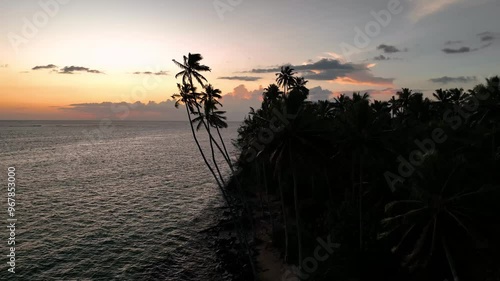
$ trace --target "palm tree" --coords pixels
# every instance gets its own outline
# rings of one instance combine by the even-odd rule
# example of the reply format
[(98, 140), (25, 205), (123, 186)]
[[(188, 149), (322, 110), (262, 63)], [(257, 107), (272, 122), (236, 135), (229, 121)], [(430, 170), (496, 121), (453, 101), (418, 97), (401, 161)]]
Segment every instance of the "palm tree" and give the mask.
[(200, 64), (200, 61), (204, 58), (199, 54), (193, 54), (189, 53), (188, 56), (183, 56), (183, 64), (173, 59), (173, 62), (183, 70), (175, 75), (175, 79), (182, 75), (182, 81), (185, 83), (189, 83), (194, 88), (193, 81), (193, 76), (199, 84), (203, 86), (203, 81), (207, 81), (205, 77), (198, 72), (205, 71), (211, 71), (211, 69), (207, 66)]
[(295, 73), (293, 71), (294, 69), (289, 66), (282, 66), (281, 68), (281, 72), (276, 74), (277, 78), (276, 80), (279, 86), (283, 86), (285, 96), (287, 93), (287, 91), (290, 86), (294, 83), (296, 78), (294, 76)]
[(194, 88), (189, 84), (182, 84), (182, 85), (178, 83), (177, 85), (179, 92), (171, 96), (175, 101), (175, 107), (178, 108), (180, 104), (184, 104), (186, 109), (186, 113), (188, 117), (193, 137), (199, 150), (206, 165), (214, 177), (220, 189), (223, 189), (223, 186), (219, 179), (216, 175), (215, 172), (209, 163), (201, 146), (194, 130), (193, 121), (190, 115), (196, 113), (195, 108), (196, 110), (199, 106), (195, 98), (200, 95), (196, 92), (196, 88)]
[[(238, 221), (239, 225), (236, 226), (236, 213), (233, 209), (231, 202), (224, 189), (224, 181), (217, 164), (213, 145), (215, 144), (233, 171), (230, 161), (220, 146), (211, 134), (210, 127), (227, 127), (223, 111), (215, 111), (218, 102), (217, 98), (221, 96), (211, 86), (209, 89), (210, 94), (204, 93), (203, 95), (196, 93), (193, 84), (193, 77), (198, 83), (204, 87), (203, 81), (207, 82), (206, 78), (198, 72), (203, 71), (210, 71), (209, 67), (199, 63), (204, 58), (199, 54), (189, 54), (183, 57), (184, 63), (180, 63), (175, 60), (172, 61), (183, 70), (175, 75), (176, 78), (182, 75), (183, 86), (178, 85), (179, 89), (184, 91), (179, 94), (171, 96), (176, 100), (176, 108), (181, 102), (185, 102), (188, 116), (193, 136), (201, 153), (205, 163), (216, 180), (223, 197), (231, 211), (233, 220), (238, 232), (241, 242), (244, 244), (254, 276), (256, 277), (255, 267), (252, 254), (246, 236), (243, 232), (241, 222), (241, 217)], [(193, 125), (193, 121), (190, 114), (198, 115), (197, 119), (199, 129), (203, 123), (209, 137), (213, 161), (219, 175), (219, 179), (213, 169), (210, 165), (198, 141)], [(203, 103), (204, 114), (200, 111), (201, 106), (199, 100)]]
[(485, 196), (491, 196), (491, 192), (498, 192), (498, 188), (488, 185), (482, 185), (478, 179), (471, 180), (469, 179), (482, 176), (474, 174), (472, 165), (467, 164), (464, 158), (458, 157), (452, 160), (439, 153), (434, 153), (426, 156), (424, 162), (419, 168), (418, 176), (412, 177), (407, 189), (410, 194), (404, 199), (393, 201), (385, 206), (387, 217), (381, 221), (387, 231), (379, 234), (379, 239), (397, 235), (397, 244), (393, 247), (392, 252), (406, 252), (404, 265), (409, 267), (412, 271), (420, 267), (425, 267), (434, 260), (437, 251), (442, 251), (454, 281), (459, 281), (459, 269), (456, 264), (456, 259), (452, 249), (460, 248), (465, 249), (468, 244), (476, 245), (483, 244), (486, 236), (480, 233), (477, 223), (486, 212), (481, 211), (477, 206), (471, 206), (480, 202), (485, 202)]

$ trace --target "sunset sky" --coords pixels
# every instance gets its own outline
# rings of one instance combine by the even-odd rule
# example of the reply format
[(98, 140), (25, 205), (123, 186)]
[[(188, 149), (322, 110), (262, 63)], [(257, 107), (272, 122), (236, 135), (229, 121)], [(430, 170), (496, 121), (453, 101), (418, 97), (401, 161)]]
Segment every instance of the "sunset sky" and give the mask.
[(101, 118), (153, 120), (184, 120), (183, 111), (174, 109), (170, 97), (176, 90), (175, 74), (179, 71), (171, 59), (181, 60), (188, 52), (203, 54), (204, 63), (213, 69), (204, 76), (225, 94), (223, 101), (230, 120), (241, 120), (250, 107), (259, 104), (262, 89), (273, 83), (278, 66), (289, 64), (308, 80), (312, 100), (332, 98), (339, 93), (356, 91), (369, 92), (375, 99), (387, 99), (399, 89), (406, 86), (429, 95), (437, 88), (458, 87), (469, 88), (490, 76), (500, 74), (500, 2), (496, 0), (265, 0), (187, 0), (183, 1), (153, 0), (36, 0), (0, 0), (0, 119), (96, 119)]

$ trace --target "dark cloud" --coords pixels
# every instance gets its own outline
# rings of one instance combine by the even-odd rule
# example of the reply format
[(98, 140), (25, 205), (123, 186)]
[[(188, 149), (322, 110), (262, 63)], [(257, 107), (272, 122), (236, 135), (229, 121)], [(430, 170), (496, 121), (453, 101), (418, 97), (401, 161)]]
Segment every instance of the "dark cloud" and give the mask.
[(155, 72), (148, 71), (144, 72), (135, 72), (132, 74), (137, 75), (157, 75), (159, 76), (164, 75), (164, 76), (168, 75), (168, 71), (161, 71)]
[(262, 77), (244, 76), (227, 76), (225, 77), (219, 77), (216, 79), (229, 80), (247, 81), (257, 81), (261, 79)]
[(443, 77), (430, 79), (428, 80), (434, 83), (446, 84), (451, 83), (462, 83), (473, 82), (477, 81), (477, 78), (474, 76), (470, 76), (464, 77), (466, 76), (452, 77), (445, 76)]
[[(316, 62), (299, 65), (291, 65), (292, 68), (306, 79), (311, 80), (329, 81), (333, 80), (337, 80), (337, 82), (351, 83), (355, 84), (360, 83), (383, 84), (392, 84), (394, 79), (390, 78), (386, 78), (376, 77), (372, 74), (370, 69), (367, 64), (343, 63), (335, 59), (328, 59), (324, 58)], [(280, 71), (280, 67), (271, 67), (273, 68), (261, 69), (253, 69), (245, 73), (276, 73)]]
[(382, 44), (377, 47), (378, 50), (383, 50), (384, 53), (393, 53), (402, 52), (397, 47), (389, 45), (383, 44)]
[(490, 42), (496, 40), (498, 38), (498, 34), (497, 34), (490, 32), (484, 32), (477, 34), (478, 38), (479, 36), (481, 40), (483, 42)]
[(446, 42), (445, 45), (450, 45), (459, 44), (463, 42), (460, 40), (452, 41), (454, 40), (450, 40)]
[(102, 74), (104, 73), (98, 70), (93, 70), (85, 67), (75, 66), (67, 66), (63, 68), (57, 73), (64, 74), (73, 74), (76, 72), (84, 72), (98, 74)]
[(42, 66), (36, 66), (31, 69), (33, 70), (49, 69), (56, 69), (57, 67), (57, 66), (53, 64), (48, 64), (50, 65)]
[(382, 61), (389, 60), (392, 58), (388, 57), (387, 57), (383, 55), (380, 55), (373, 58), (373, 59), (377, 61)]
[(468, 47), (462, 47), (458, 49), (445, 48), (441, 50), (444, 51), (442, 52), (449, 54), (463, 53), (467, 53), (473, 51), (475, 51), (474, 50)]

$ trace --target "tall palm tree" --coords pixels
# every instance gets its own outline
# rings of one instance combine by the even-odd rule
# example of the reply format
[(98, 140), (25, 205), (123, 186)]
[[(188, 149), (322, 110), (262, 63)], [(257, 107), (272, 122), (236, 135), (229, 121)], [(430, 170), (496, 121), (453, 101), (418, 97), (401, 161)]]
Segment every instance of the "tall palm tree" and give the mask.
[(279, 86), (283, 86), (284, 92), (286, 96), (287, 92), (287, 91), (290, 86), (294, 83), (296, 78), (294, 76), (295, 72), (292, 72), (295, 70), (289, 66), (282, 66), (281, 69), (280, 73), (276, 73), (277, 78), (276, 80)]
[(196, 135), (193, 124), (193, 121), (190, 114), (194, 114), (196, 109), (199, 105), (196, 100), (198, 93), (196, 93), (196, 88), (194, 88), (189, 84), (182, 84), (182, 85), (178, 83), (177, 85), (179, 92), (171, 96), (175, 101), (175, 107), (178, 108), (180, 104), (184, 104), (186, 109), (186, 113), (188, 117), (193, 137), (205, 163), (208, 168), (214, 177), (220, 189), (223, 189), (223, 185), (215, 173), (215, 172), (209, 163), (201, 146)]

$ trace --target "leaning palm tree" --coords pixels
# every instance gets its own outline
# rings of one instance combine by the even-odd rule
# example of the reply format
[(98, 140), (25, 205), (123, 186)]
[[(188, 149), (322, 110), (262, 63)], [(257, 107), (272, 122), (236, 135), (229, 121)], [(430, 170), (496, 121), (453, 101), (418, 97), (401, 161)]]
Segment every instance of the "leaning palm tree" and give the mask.
[[(189, 121), (192, 133), (205, 163), (216, 180), (223, 197), (231, 211), (234, 222), (240, 239), (246, 248), (247, 253), (253, 274), (256, 278), (256, 272), (251, 249), (250, 248), (242, 227), (241, 220), (236, 220), (236, 213), (228, 195), (224, 188), (225, 184), (215, 159), (214, 147), (214, 143), (230, 166), (232, 171), (232, 166), (226, 156), (221, 147), (213, 137), (210, 128), (211, 126), (222, 127), (228, 125), (224, 122), (223, 111), (215, 112), (216, 98), (221, 96), (213, 92), (211, 97), (207, 97), (206, 92), (204, 95), (196, 93), (193, 81), (193, 77), (204, 88), (203, 81), (207, 82), (207, 79), (198, 72), (205, 71), (210, 71), (209, 67), (201, 64), (200, 61), (204, 58), (199, 54), (189, 54), (183, 57), (185, 63), (180, 63), (175, 60), (173, 60), (176, 65), (182, 69), (175, 77), (182, 76), (183, 86), (178, 85), (178, 89), (182, 89), (181, 93), (172, 96), (176, 100), (176, 108), (181, 103), (185, 103)], [(219, 178), (209, 163), (199, 143), (194, 130), (191, 114), (197, 115), (198, 129), (203, 125), (208, 134), (213, 161), (219, 175)], [(204, 113), (201, 112), (202, 106), (199, 102), (203, 102)]]
[(197, 101), (197, 97), (200, 93), (196, 93), (196, 88), (194, 88), (189, 84), (182, 84), (182, 85), (178, 83), (177, 85), (179, 93), (172, 95), (172, 97), (175, 101), (175, 107), (178, 108), (182, 104), (184, 104), (186, 109), (186, 113), (188, 117), (193, 137), (205, 163), (208, 168), (214, 177), (219, 187), (222, 188), (222, 184), (215, 172), (209, 163), (201, 146), (199, 142), (194, 129), (193, 122), (191, 115), (196, 113), (196, 109), (200, 106)]
[(294, 69), (289, 66), (282, 66), (281, 68), (281, 72), (276, 74), (277, 78), (276, 80), (279, 86), (283, 86), (285, 95), (286, 95), (288, 88), (294, 83), (296, 78), (294, 76), (295, 73), (293, 71)]

